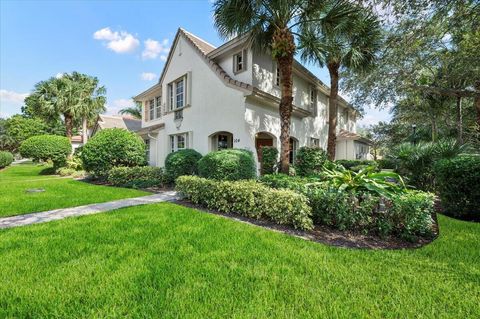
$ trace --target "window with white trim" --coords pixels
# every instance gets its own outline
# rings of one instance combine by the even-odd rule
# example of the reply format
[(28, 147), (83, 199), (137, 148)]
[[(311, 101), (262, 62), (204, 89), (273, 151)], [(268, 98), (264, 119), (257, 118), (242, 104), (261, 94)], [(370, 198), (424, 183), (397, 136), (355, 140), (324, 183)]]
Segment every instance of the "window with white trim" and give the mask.
[(311, 137), (310, 140), (310, 145), (313, 147), (320, 147), (320, 140), (317, 138), (315, 138)]
[(155, 118), (160, 118), (161, 116), (161, 96), (157, 96), (155, 99)]
[(155, 118), (154, 115), (155, 108), (154, 103), (154, 99), (150, 99), (152, 100), (149, 100), (149, 120), (153, 120)]
[(314, 114), (312, 115), (317, 116), (317, 92), (315, 87), (314, 86), (310, 86), (310, 111)]
[(188, 133), (184, 133), (180, 134), (170, 135), (170, 152), (174, 152), (180, 150), (188, 148)]
[(168, 105), (168, 109), (171, 111), (186, 106), (186, 85), (187, 81), (186, 80), (187, 76), (186, 75), (172, 82), (167, 85), (167, 90), (168, 98), (167, 96)]
[(239, 53), (233, 55), (233, 69), (234, 73), (238, 73), (243, 71), (246, 70), (246, 51), (244, 50), (240, 52), (237, 52)]

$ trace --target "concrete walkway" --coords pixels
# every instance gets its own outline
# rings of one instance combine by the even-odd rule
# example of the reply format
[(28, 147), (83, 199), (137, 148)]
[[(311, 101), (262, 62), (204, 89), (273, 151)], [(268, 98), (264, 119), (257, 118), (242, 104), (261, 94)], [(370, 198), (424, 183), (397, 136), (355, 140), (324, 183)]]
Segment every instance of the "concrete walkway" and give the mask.
[(101, 203), (92, 204), (81, 206), (53, 210), (14, 216), (10, 217), (0, 218), (0, 229), (23, 226), (32, 224), (41, 223), (62, 219), (75, 216), (80, 216), (94, 214), (109, 211), (120, 208), (169, 201), (175, 200), (178, 194), (174, 191), (166, 191), (164, 192), (147, 196), (125, 199)]

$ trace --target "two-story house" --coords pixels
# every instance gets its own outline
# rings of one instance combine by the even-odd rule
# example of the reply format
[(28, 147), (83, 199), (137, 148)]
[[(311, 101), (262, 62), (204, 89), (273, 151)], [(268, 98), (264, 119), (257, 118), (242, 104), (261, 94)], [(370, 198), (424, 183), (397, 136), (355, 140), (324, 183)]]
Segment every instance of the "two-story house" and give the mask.
[[(280, 124), (278, 108), (280, 94), (279, 71), (274, 60), (266, 54), (255, 53), (248, 45), (245, 37), (232, 40), (216, 48), (207, 42), (180, 28), (176, 35), (170, 52), (158, 83), (133, 98), (143, 106), (142, 129), (137, 132), (146, 141), (150, 165), (163, 166), (166, 156), (171, 152), (191, 147), (203, 154), (216, 150), (228, 148), (241, 148), (248, 149), (256, 153), (260, 146), (265, 145), (280, 147)], [(295, 62), (293, 73), (294, 96), (290, 143), (291, 147), (290, 160), (294, 160), (297, 148), (307, 145), (315, 145), (326, 149), (328, 121), (328, 102), (329, 88), (298, 62)], [(345, 159), (360, 158), (362, 150), (357, 144), (368, 146), (356, 133), (356, 110), (340, 97), (338, 115), (339, 115), (337, 157)]]

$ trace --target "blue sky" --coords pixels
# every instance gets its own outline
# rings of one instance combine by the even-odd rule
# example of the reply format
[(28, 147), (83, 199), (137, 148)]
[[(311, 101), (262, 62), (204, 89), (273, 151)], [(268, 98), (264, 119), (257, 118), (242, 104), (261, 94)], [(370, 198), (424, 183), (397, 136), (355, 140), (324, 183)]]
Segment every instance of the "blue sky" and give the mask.
[[(212, 7), (210, 0), (181, 1), (11, 1), (0, 0), (0, 116), (6, 117), (19, 112), (25, 96), (32, 90), (35, 83), (64, 72), (77, 71), (98, 77), (102, 85), (106, 85), (108, 113), (114, 114), (120, 109), (131, 104), (131, 97), (148, 88), (157, 81), (172, 41), (178, 27), (182, 27), (216, 46), (223, 44), (213, 26)], [(363, 122), (368, 124), (388, 118), (385, 111), (368, 110)], [(317, 67), (307, 66), (325, 83), (329, 83), (328, 71)]]

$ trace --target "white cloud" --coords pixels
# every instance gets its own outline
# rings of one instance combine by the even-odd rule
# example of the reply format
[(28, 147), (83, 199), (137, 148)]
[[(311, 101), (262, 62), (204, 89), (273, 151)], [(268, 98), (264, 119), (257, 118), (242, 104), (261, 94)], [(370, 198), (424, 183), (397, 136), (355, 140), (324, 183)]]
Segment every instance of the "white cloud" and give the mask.
[(114, 115), (118, 115), (118, 113), (121, 109), (134, 106), (134, 103), (132, 99), (115, 99), (111, 104), (107, 104), (107, 109), (106, 114)]
[(93, 35), (93, 38), (97, 40), (103, 41), (109, 49), (117, 53), (128, 53), (133, 51), (139, 46), (140, 42), (138, 39), (131, 34), (125, 31), (113, 31), (108, 27), (96, 31)]
[(29, 94), (27, 93), (20, 93), (12, 91), (10, 91), (2, 89), (1, 91), (0, 89), (0, 101), (3, 103), (19, 104), (23, 104), (24, 100)]
[(161, 43), (158, 41), (152, 39), (148, 39), (144, 41), (144, 47), (145, 47), (142, 53), (142, 58), (145, 59), (156, 59), (158, 56), (162, 61), (166, 61), (168, 53), (170, 49), (168, 46), (169, 39), (164, 39)]
[(60, 72), (56, 74), (55, 77), (55, 78), (59, 79), (63, 77), (64, 75), (65, 74)]
[(157, 76), (155, 73), (147, 72), (143, 72), (141, 75), (141, 79), (145, 81), (150, 81), (154, 80)]

